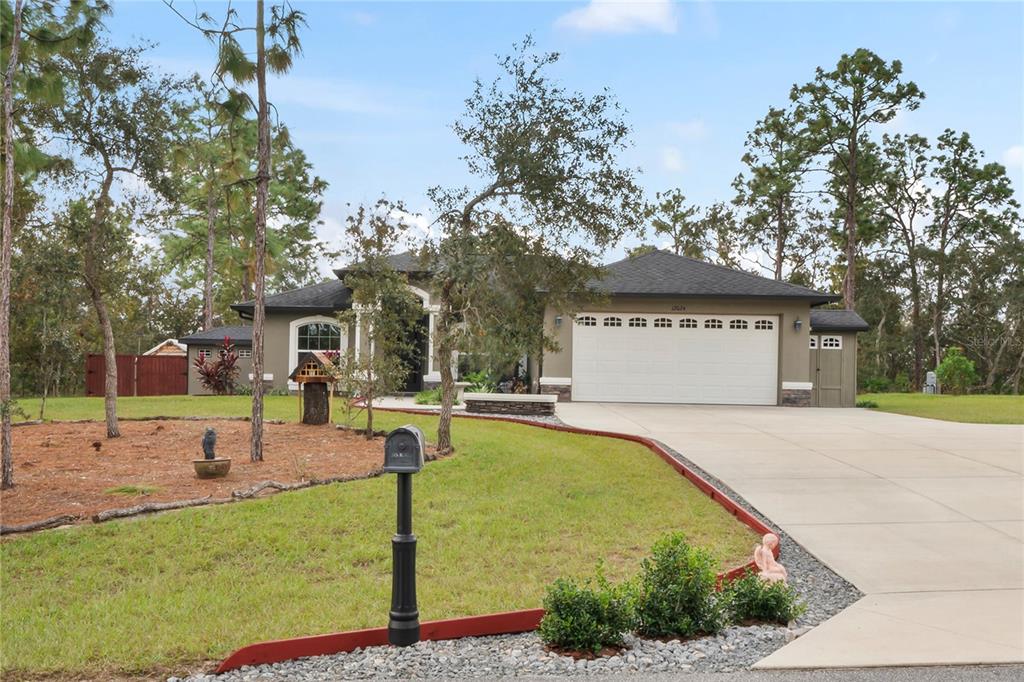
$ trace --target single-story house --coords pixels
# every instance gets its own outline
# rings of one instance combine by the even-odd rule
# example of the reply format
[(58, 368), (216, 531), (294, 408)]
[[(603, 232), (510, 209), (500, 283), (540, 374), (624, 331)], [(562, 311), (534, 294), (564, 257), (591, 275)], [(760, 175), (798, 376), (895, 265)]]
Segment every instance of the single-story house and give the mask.
[[(839, 300), (839, 296), (658, 250), (610, 264), (593, 288), (602, 294), (601, 303), (570, 312), (548, 310), (543, 323), (559, 342), (560, 350), (529, 361), (530, 372), (540, 392), (558, 394), (560, 400), (657, 403), (780, 405), (837, 407), (854, 405), (856, 390), (857, 333), (869, 327), (854, 311), (819, 308)], [(343, 329), (334, 314), (352, 306), (351, 291), (344, 285), (345, 269), (335, 270), (338, 279), (266, 297), (265, 380), (275, 388), (292, 388), (287, 377), (305, 351), (361, 348), (359, 324)], [(437, 307), (425, 285), (426, 276), (411, 253), (394, 256), (393, 265), (408, 275), (410, 288), (423, 302), (424, 312), (419, 339), (421, 356), (411, 364), (406, 390), (413, 391), (438, 384), (440, 376), (431, 338)], [(179, 340), (188, 345), (190, 364), (199, 353), (214, 353), (226, 334), (241, 349), (252, 344), (250, 326), (221, 327)], [(231, 306), (245, 320), (252, 320), (252, 301)], [(242, 376), (251, 379), (251, 361), (239, 351)], [(189, 393), (202, 393), (193, 371), (189, 374)]]

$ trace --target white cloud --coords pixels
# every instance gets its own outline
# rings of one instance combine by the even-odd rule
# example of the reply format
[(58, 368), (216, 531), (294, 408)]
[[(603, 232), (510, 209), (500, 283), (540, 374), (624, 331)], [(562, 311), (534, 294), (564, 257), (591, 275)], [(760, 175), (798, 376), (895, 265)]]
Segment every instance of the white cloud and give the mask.
[(669, 0), (630, 0), (624, 1), (592, 0), (585, 6), (571, 11), (559, 17), (554, 24), (558, 27), (589, 33), (631, 33), (645, 31), (653, 31), (665, 33), (675, 33), (678, 26), (678, 20), (675, 8)]
[(413, 232), (406, 237), (406, 246), (410, 247), (421, 244), (422, 240), (431, 238), (434, 234), (434, 230), (432, 226), (433, 221), (429, 216), (424, 213), (415, 213), (393, 209), (390, 214), (392, 218), (399, 220), (413, 228)]
[(671, 172), (681, 172), (685, 170), (686, 166), (681, 153), (677, 147), (671, 146), (667, 146), (660, 149), (661, 164), (664, 170)]
[(1003, 162), (1007, 167), (1018, 171), (1024, 168), (1024, 145), (1013, 145), (1004, 151), (1002, 156)]
[(669, 123), (669, 129), (676, 135), (683, 140), (688, 141), (697, 141), (705, 139), (708, 135), (709, 130), (703, 119), (696, 118), (686, 121)]

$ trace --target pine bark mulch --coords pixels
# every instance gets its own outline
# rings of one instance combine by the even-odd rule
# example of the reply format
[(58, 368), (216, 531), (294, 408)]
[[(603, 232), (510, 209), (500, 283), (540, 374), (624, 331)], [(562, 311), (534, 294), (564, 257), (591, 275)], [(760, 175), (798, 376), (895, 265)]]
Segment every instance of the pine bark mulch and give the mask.
[[(327, 425), (264, 424), (264, 462), (256, 463), (249, 461), (249, 422), (213, 419), (121, 421), (121, 438), (106, 439), (104, 422), (52, 423), (24, 426), (13, 429), (15, 488), (0, 492), (0, 523), (7, 528), (54, 518), (54, 526), (109, 515), (110, 510), (137, 507), (153, 512), (177, 503), (184, 506), (252, 497), (267, 490), (286, 490), (334, 479), (363, 478), (377, 474), (383, 462), (383, 438), (368, 441), (362, 436)], [(216, 455), (233, 458), (230, 473), (222, 479), (198, 480), (191, 461), (203, 457), (200, 441), (207, 425), (217, 430)], [(135, 488), (118, 494), (113, 488)]]

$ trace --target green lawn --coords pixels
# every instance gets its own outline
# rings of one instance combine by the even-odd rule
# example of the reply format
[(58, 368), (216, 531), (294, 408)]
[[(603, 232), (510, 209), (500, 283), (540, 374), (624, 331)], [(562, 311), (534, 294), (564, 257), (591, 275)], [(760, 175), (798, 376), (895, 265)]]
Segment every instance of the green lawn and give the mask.
[[(390, 538), (394, 530), (395, 478), (384, 477), (276, 495), (267, 499), (15, 537), (0, 543), (0, 631), (4, 677), (45, 674), (86, 675), (175, 671), (192, 662), (223, 657), (233, 649), (255, 641), (386, 625), (390, 595)], [(539, 606), (544, 586), (558, 576), (588, 573), (603, 558), (611, 577), (630, 576), (656, 537), (679, 528), (714, 553), (723, 568), (744, 562), (756, 540), (756, 536), (643, 447), (626, 441), (554, 432), (518, 424), (456, 420), (452, 431), (458, 451), (454, 457), (431, 463), (414, 479), (415, 530), (419, 538), (418, 581), (421, 618), (432, 619)], [(246, 414), (246, 398), (174, 398), (122, 399), (122, 415)], [(101, 416), (101, 399), (53, 400), (51, 417), (80, 418)], [(434, 418), (382, 413), (384, 429), (412, 420), (433, 438)], [(294, 397), (268, 400), (268, 417), (295, 418)]]
[(961, 396), (900, 393), (873, 393), (858, 395), (858, 401), (869, 400), (876, 402), (879, 410), (908, 415), (956, 422), (1006, 424), (1024, 424), (1024, 396), (996, 395), (965, 395)]

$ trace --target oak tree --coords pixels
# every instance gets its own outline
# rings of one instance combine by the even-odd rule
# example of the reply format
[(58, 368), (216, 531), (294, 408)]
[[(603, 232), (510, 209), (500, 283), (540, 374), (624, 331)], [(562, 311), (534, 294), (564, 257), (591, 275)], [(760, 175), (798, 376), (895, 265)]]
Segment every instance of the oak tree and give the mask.
[[(533, 289), (545, 292), (545, 304), (557, 310), (587, 290), (587, 284), (600, 274), (599, 256), (628, 232), (638, 230), (642, 208), (641, 193), (634, 180), (634, 171), (619, 164), (618, 154), (629, 146), (629, 126), (624, 122), (619, 105), (607, 90), (591, 96), (568, 90), (550, 77), (549, 70), (559, 60), (556, 53), (536, 53), (530, 37), (499, 61), (502, 74), (487, 84), (478, 80), (465, 105), (465, 115), (452, 127), (467, 150), (464, 160), (474, 185), (456, 188), (433, 188), (430, 193), (437, 211), (440, 236), (425, 250), (439, 307), (435, 322), (434, 343), (440, 365), (442, 400), (437, 446), (441, 453), (451, 450), (450, 424), (455, 393), (453, 355), (488, 338), (480, 332), (498, 332), (489, 322), (516, 308), (519, 299), (506, 297), (501, 285), (502, 275), (522, 266), (530, 270)], [(536, 319), (522, 319), (522, 325), (536, 325)]]

